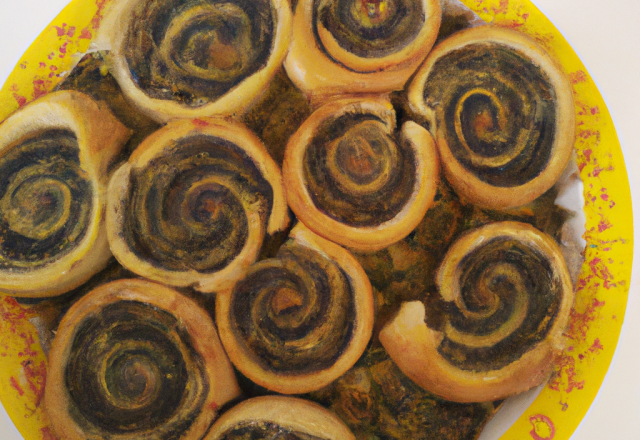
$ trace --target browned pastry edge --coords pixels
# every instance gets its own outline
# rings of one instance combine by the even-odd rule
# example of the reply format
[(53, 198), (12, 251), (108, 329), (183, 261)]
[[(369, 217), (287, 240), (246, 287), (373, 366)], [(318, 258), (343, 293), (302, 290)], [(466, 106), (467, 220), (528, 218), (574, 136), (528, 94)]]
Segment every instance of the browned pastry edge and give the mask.
[(210, 440), (227, 439), (225, 435), (231, 432), (236, 428), (245, 427), (249, 429), (253, 427), (268, 424), (281, 428), (294, 434), (302, 434), (328, 440), (355, 440), (355, 437), (344, 423), (335, 414), (319, 405), (303, 399), (281, 396), (266, 396), (250, 399), (239, 404), (221, 416), (203, 440)]

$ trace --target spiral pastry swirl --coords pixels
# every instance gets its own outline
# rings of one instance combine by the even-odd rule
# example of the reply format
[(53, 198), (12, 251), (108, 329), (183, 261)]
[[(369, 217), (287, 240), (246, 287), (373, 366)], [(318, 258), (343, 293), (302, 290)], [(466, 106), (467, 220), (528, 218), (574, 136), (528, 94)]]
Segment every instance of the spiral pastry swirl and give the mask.
[(289, 43), (291, 30), (291, 10), (287, 0), (126, 0), (118, 3), (106, 17), (98, 41), (111, 46), (110, 60), (113, 73), (124, 93), (140, 110), (161, 123), (175, 117), (193, 118), (221, 114), (230, 115), (244, 111), (264, 89), (282, 62)]
[(260, 386), (285, 394), (300, 394), (318, 389), (334, 380), (352, 366), (364, 350), (371, 336), (373, 321), (373, 303), (371, 285), (362, 268), (348, 251), (315, 235), (299, 223), (291, 233), (291, 240), (283, 245), (274, 259), (264, 260), (252, 266), (245, 277), (228, 292), (218, 294), (216, 300), (216, 320), (224, 346), (231, 360), (240, 371)]
[(478, 206), (495, 209), (505, 209), (529, 203), (546, 191), (555, 183), (567, 165), (574, 144), (575, 122), (573, 96), (570, 84), (561, 69), (549, 55), (531, 39), (517, 32), (489, 26), (483, 26), (462, 31), (443, 41), (429, 56), (412, 82), (408, 92), (411, 109), (431, 128), (439, 148), (447, 178), (459, 194)]
[(296, 86), (308, 94), (323, 96), (350, 93), (382, 93), (401, 89), (426, 56), (436, 39), (440, 25), (442, 14), (440, 0), (302, 0), (297, 3), (293, 24), (293, 41), (285, 62), (286, 71)]
[(51, 349), (45, 394), (45, 408), (58, 437), (71, 440), (112, 438), (121, 440), (146, 438), (161, 439), (182, 439), (201, 438), (217, 416), (217, 408), (240, 394), (233, 370), (224, 352), (211, 319), (195, 302), (164, 286), (143, 280), (121, 280), (100, 286), (71, 307), (62, 320)]
[(413, 122), (406, 122), (398, 134), (395, 125), (395, 113), (387, 100), (370, 98), (363, 100), (340, 100), (324, 105), (308, 119), (290, 140), (285, 153), (283, 176), (286, 183), (288, 201), (299, 220), (316, 233), (334, 242), (359, 250), (377, 250), (404, 238), (416, 227), (433, 201), (439, 174), (439, 168), (435, 143), (427, 131)]
[(257, 138), (241, 124), (212, 120), (183, 121), (171, 123), (147, 138), (111, 179), (109, 205), (107, 216), (109, 241), (115, 257), (129, 270), (151, 279), (175, 286), (193, 286), (202, 293), (222, 290), (233, 284), (257, 258), (266, 234), (272, 234), (285, 228), (289, 221), (280, 170)]
[(446, 399), (461, 402), (476, 402), (496, 400), (528, 390), (547, 379), (553, 364), (553, 360), (564, 344), (562, 333), (567, 323), (574, 296), (572, 283), (560, 250), (552, 238), (524, 223), (502, 222), (488, 225), (468, 233), (452, 245), (438, 271), (436, 280), (442, 299), (449, 305), (442, 327), (433, 329), (424, 323), (425, 313), (424, 304), (417, 302), (404, 304), (396, 318), (381, 331), (380, 340), (391, 357), (412, 380), (427, 390)]
[(302, 399), (280, 396), (266, 396), (250, 399), (236, 406), (223, 415), (214, 425), (209, 433), (203, 440), (239, 440), (252, 438), (299, 440), (355, 440), (355, 436), (348, 428), (336, 415), (319, 405)]
[(108, 178), (107, 168), (130, 134), (109, 112), (86, 96), (77, 92), (59, 92), (45, 96), (14, 114), (0, 126), (0, 220), (0, 291), (16, 296), (30, 297), (49, 296), (63, 293), (80, 285), (105, 266), (110, 254), (104, 235), (103, 213), (106, 201), (105, 189)]

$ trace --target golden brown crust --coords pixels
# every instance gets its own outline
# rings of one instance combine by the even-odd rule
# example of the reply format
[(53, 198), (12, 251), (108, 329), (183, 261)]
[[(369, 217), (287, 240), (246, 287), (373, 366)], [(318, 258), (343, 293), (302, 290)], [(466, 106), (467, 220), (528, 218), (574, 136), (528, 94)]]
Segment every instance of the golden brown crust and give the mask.
[[(23, 270), (1, 269), (0, 291), (11, 295), (25, 297), (43, 297), (61, 294), (82, 284), (105, 266), (111, 255), (106, 238), (104, 214), (106, 203), (106, 188), (109, 176), (108, 169), (130, 135), (130, 131), (119, 122), (104, 105), (95, 102), (85, 95), (74, 91), (63, 91), (46, 95), (16, 112), (0, 126), (0, 160), (17, 151), (21, 144), (51, 132), (68, 133), (75, 139), (81, 178), (90, 182), (90, 210), (88, 223), (82, 237), (74, 244), (72, 249), (55, 260)], [(65, 211), (72, 200), (68, 189), (64, 190), (63, 178), (54, 176), (58, 187), (67, 194)], [(47, 179), (48, 175), (39, 175), (40, 179)]]
[(442, 15), (440, 0), (422, 0), (421, 5), (424, 10), (425, 21), (419, 33), (412, 42), (402, 49), (382, 57), (374, 57), (358, 56), (341, 47), (329, 30), (318, 23), (318, 38), (314, 34), (314, 20), (316, 0), (300, 0), (297, 5), (293, 20), (293, 39), (284, 64), (289, 76), (297, 87), (313, 98), (354, 93), (382, 93), (402, 89), (409, 78), (424, 59), (436, 40)]
[[(231, 360), (240, 371), (258, 385), (283, 394), (300, 394), (316, 390), (330, 383), (350, 368), (364, 352), (372, 333), (374, 315), (372, 289), (368, 278), (357, 260), (345, 249), (316, 235), (300, 223), (291, 231), (292, 245), (304, 251), (317, 253), (319, 258), (331, 260), (347, 278), (349, 295), (347, 308), (353, 308), (352, 321), (338, 323), (352, 327), (343, 340), (336, 343), (345, 345), (327, 368), (317, 369), (315, 365), (303, 364), (300, 371), (292, 367), (278, 370), (263, 363), (259, 356), (250, 349), (247, 343), (239, 333), (237, 319), (233, 312), (237, 302), (243, 301), (236, 289), (219, 293), (216, 298), (216, 320), (223, 344)], [(311, 293), (299, 290), (281, 295), (284, 299), (278, 305), (273, 297), (269, 303), (273, 310), (265, 312), (271, 317), (272, 313), (278, 314), (284, 308), (321, 300), (314, 297), (326, 292)], [(329, 336), (321, 334), (314, 344), (320, 344), (322, 339)], [(333, 328), (328, 331), (338, 332), (342, 330)], [(334, 283), (331, 277), (336, 275), (329, 275), (329, 282)], [(337, 346), (332, 346), (327, 349), (336, 350)], [(249, 305), (252, 315), (255, 310)], [(285, 355), (288, 349), (284, 347)]]
[[(257, 137), (241, 124), (219, 120), (203, 118), (191, 121), (186, 120), (174, 121), (151, 135), (133, 153), (129, 161), (114, 173), (109, 186), (109, 201), (107, 213), (107, 231), (111, 248), (115, 256), (122, 265), (138, 274), (154, 280), (177, 286), (194, 286), (198, 291), (209, 292), (226, 289), (234, 283), (258, 257), (266, 233), (271, 234), (284, 230), (290, 222), (280, 170)], [(241, 150), (269, 186), (272, 194), (270, 206), (251, 201), (254, 196), (241, 193), (244, 189), (235, 187), (235, 183), (225, 174), (216, 175), (210, 171), (204, 171), (203, 182), (211, 181), (214, 185), (226, 187), (237, 201), (241, 201), (247, 221), (248, 234), (238, 254), (223, 267), (215, 270), (190, 268), (174, 269), (163, 266), (163, 261), (152, 262), (135, 248), (123, 232), (127, 226), (127, 215), (133, 215), (128, 205), (131, 189), (131, 177), (137, 172), (144, 172), (160, 158), (168, 158), (181, 152), (181, 148), (175, 146), (182, 140), (196, 139), (202, 136), (230, 143)], [(267, 209), (271, 214), (265, 219)], [(182, 206), (175, 209), (187, 209)], [(178, 248), (181, 243), (174, 243)]]
[[(497, 400), (525, 391), (544, 382), (552, 371), (554, 358), (564, 346), (563, 331), (567, 324), (574, 297), (573, 287), (560, 250), (552, 238), (525, 224), (504, 221), (475, 230), (459, 239), (450, 249), (437, 274), (437, 281), (442, 298), (456, 307), (467, 320), (480, 319), (486, 314), (493, 314), (497, 307), (493, 300), (503, 301), (498, 292), (483, 296), (480, 290), (470, 292), (480, 296), (484, 304), (480, 309), (468, 306), (469, 298), (463, 297), (461, 276), (469, 277), (468, 272), (463, 272), (462, 266), (467, 264), (473, 253), (500, 239), (527, 246), (534, 256), (539, 255), (546, 259), (552, 273), (522, 275), (526, 277), (547, 276), (559, 296), (549, 309), (537, 312), (554, 313), (533, 324), (538, 328), (548, 327), (543, 335), (523, 351), (522, 355), (508, 361), (500, 369), (489, 359), (475, 369), (454, 364), (458, 361), (443, 350), (443, 341), (454, 341), (459, 350), (495, 347), (516, 333), (526, 318), (519, 315), (521, 310), (528, 314), (535, 313), (531, 296), (534, 292), (525, 291), (525, 295), (515, 299), (512, 315), (490, 334), (477, 335), (456, 329), (451, 320), (441, 329), (432, 329), (425, 322), (425, 306), (420, 302), (404, 303), (398, 315), (386, 325), (380, 334), (380, 340), (389, 354), (407, 376), (423, 388), (445, 399), (460, 402), (477, 402)], [(501, 263), (484, 269), (483, 276), (493, 269), (497, 277), (492, 279), (498, 284), (508, 278), (512, 288), (517, 290), (520, 277), (511, 275), (512, 269), (497, 266), (511, 263)], [(531, 335), (522, 334), (524, 340)]]
[(101, 26), (97, 40), (99, 45), (104, 45), (110, 49), (110, 71), (118, 82), (126, 98), (138, 109), (156, 121), (163, 122), (176, 118), (194, 118), (218, 115), (233, 116), (243, 114), (260, 95), (281, 65), (286, 54), (290, 42), (292, 22), (291, 6), (287, 0), (271, 0), (271, 7), (274, 14), (275, 28), (271, 50), (266, 64), (215, 100), (199, 106), (190, 106), (177, 101), (153, 98), (140, 89), (133, 77), (126, 59), (126, 54), (130, 49), (125, 46), (130, 24), (138, 17), (132, 12), (143, 0), (123, 0), (113, 5)]
[[(572, 89), (568, 79), (556, 61), (530, 37), (512, 30), (490, 26), (481, 26), (461, 31), (443, 41), (435, 47), (410, 84), (408, 91), (408, 98), (411, 109), (419, 119), (426, 121), (429, 125), (438, 145), (445, 173), (449, 181), (459, 194), (478, 206), (494, 209), (505, 209), (529, 203), (546, 191), (554, 184), (564, 170), (568, 162), (573, 148), (575, 128), (575, 113)], [(543, 169), (526, 183), (508, 186), (497, 186), (480, 178), (457, 159), (447, 142), (447, 131), (443, 122), (439, 122), (438, 113), (443, 111), (444, 103), (428, 104), (425, 100), (425, 84), (434, 71), (434, 64), (452, 52), (474, 44), (489, 44), (507, 48), (528, 60), (545, 75), (555, 96), (553, 104), (555, 113), (553, 141), (549, 158)], [(501, 98), (493, 94), (490, 89), (484, 90), (475, 89), (467, 93), (477, 92), (484, 94), (498, 103)], [(498, 125), (518, 124), (508, 120), (503, 123), (498, 119)], [(498, 82), (500, 75), (490, 75)]]
[[(308, 187), (306, 157), (308, 149), (318, 135), (318, 132), (327, 122), (351, 115), (366, 115), (379, 121), (384, 125), (387, 137), (395, 136), (395, 117), (391, 103), (381, 98), (369, 98), (367, 99), (345, 99), (329, 103), (320, 108), (305, 122), (289, 141), (285, 154), (283, 166), (283, 177), (289, 204), (299, 220), (316, 233), (332, 241), (350, 248), (366, 251), (378, 250), (400, 240), (409, 234), (419, 223), (433, 201), (439, 177), (439, 163), (437, 151), (433, 139), (425, 129), (410, 121), (404, 124), (397, 141), (391, 141), (406, 146), (413, 156), (411, 169), (402, 169), (402, 173), (415, 173), (413, 184), (406, 188), (410, 193), (392, 218), (363, 226), (348, 223), (319, 208), (313, 198), (312, 190)], [(377, 194), (365, 189), (366, 184), (359, 187), (355, 180), (349, 184), (354, 186), (356, 191), (366, 191), (366, 196), (370, 198)], [(383, 161), (388, 159), (377, 153), (369, 153), (371, 161)], [(387, 196), (381, 194), (374, 200), (375, 204)], [(381, 171), (379, 177), (393, 178)], [(320, 149), (330, 148), (321, 144)], [(332, 179), (338, 173), (333, 171)], [(321, 192), (329, 190), (325, 186)]]
[[(58, 329), (50, 354), (44, 401), (45, 408), (56, 434), (62, 438), (72, 440), (97, 439), (114, 433), (104, 432), (80, 415), (69, 392), (67, 377), (67, 367), (72, 351), (73, 344), (83, 323), (104, 313), (106, 308), (124, 302), (140, 303), (162, 313), (167, 313), (176, 318), (180, 331), (186, 332), (191, 347), (202, 362), (207, 385), (206, 394), (194, 420), (179, 438), (198, 438), (204, 434), (217, 414), (217, 408), (241, 394), (234, 373), (221, 345), (211, 318), (194, 302), (171, 289), (156, 283), (140, 280), (120, 280), (99, 287), (77, 302), (65, 315)], [(153, 433), (156, 427), (152, 427), (151, 432), (138, 432), (134, 429), (128, 434), (122, 434), (112, 437), (122, 439), (142, 437)], [(176, 343), (179, 350), (186, 350), (180, 343)], [(88, 370), (92, 365), (84, 365)], [(140, 338), (139, 334), (130, 336)], [(103, 377), (96, 380), (108, 380)], [(112, 396), (117, 402), (118, 396)], [(113, 391), (103, 390), (108, 393)], [(86, 411), (91, 409), (81, 408)]]
[(355, 440), (355, 437), (348, 428), (336, 415), (319, 405), (302, 399), (280, 396), (266, 396), (253, 398), (239, 404), (223, 415), (214, 425), (211, 430), (203, 440), (215, 440), (223, 438), (224, 434), (238, 427), (253, 426), (264, 424), (272, 424), (290, 431), (329, 440)]

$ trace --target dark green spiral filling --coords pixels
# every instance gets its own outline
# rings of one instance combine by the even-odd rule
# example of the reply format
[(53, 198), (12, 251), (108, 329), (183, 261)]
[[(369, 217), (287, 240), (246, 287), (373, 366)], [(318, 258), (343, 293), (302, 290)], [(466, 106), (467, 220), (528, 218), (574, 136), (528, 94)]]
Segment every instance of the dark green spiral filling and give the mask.
[(152, 98), (178, 101), (196, 107), (215, 100), (226, 93), (233, 87), (265, 66), (272, 50), (275, 37), (276, 13), (272, 8), (269, 0), (159, 0), (140, 2), (133, 11), (133, 19), (126, 35), (124, 54), (134, 80), (141, 89)]
[(220, 440), (309, 440), (323, 440), (323, 438), (309, 435), (304, 433), (295, 431), (291, 429), (282, 427), (274, 423), (266, 422), (261, 422), (249, 421), (231, 428), (221, 435)]
[(131, 248), (141, 257), (160, 267), (171, 270), (196, 270), (204, 273), (218, 271), (230, 263), (241, 251), (248, 237), (249, 226), (243, 206), (258, 205), (264, 228), (270, 213), (273, 197), (272, 189), (250, 158), (244, 151), (227, 141), (213, 136), (198, 135), (183, 139), (167, 149), (166, 153), (151, 161), (144, 169), (132, 170), (125, 222), (124, 235)]
[(400, 212), (409, 200), (414, 189), (416, 169), (415, 157), (412, 149), (390, 132), (384, 122), (372, 114), (360, 113), (348, 113), (335, 119), (329, 119), (320, 126), (304, 154), (304, 175), (309, 193), (316, 207), (325, 214), (338, 221), (353, 226), (375, 226), (392, 219)]
[(445, 133), (446, 142), (457, 161), (483, 181), (498, 187), (510, 187), (522, 185), (532, 180), (545, 169), (550, 159), (556, 134), (556, 93), (546, 73), (531, 61), (513, 49), (497, 43), (475, 43), (448, 53), (436, 62), (425, 86), (424, 95), (427, 105), (435, 108), (438, 131)]
[(9, 148), (0, 158), (0, 269), (24, 269), (37, 268), (68, 254), (84, 236), (91, 220), (93, 197), (92, 185), (85, 172), (81, 169), (77, 139), (72, 132), (61, 130), (49, 130), (22, 141), (17, 146)]
[[(528, 296), (527, 316), (519, 327), (495, 345), (487, 347), (469, 347), (445, 338), (437, 351), (459, 368), (467, 370), (482, 371), (499, 369), (517, 360), (534, 345), (544, 339), (553, 325), (558, 312), (563, 293), (561, 280), (556, 278), (548, 260), (542, 255), (519, 241), (502, 237), (491, 240), (465, 257), (460, 263), (461, 271), (460, 283), (462, 299), (471, 312), (486, 312), (494, 295), (499, 299), (499, 307), (488, 316), (475, 319), (466, 317), (457, 309), (450, 312), (449, 318), (453, 327), (463, 332), (475, 335), (488, 335), (494, 332), (513, 315), (518, 294)], [(515, 275), (501, 274), (491, 277), (491, 270), (497, 265), (504, 265)]]
[(331, 367), (342, 354), (350, 342), (355, 319), (354, 297), (347, 277), (336, 264), (316, 251), (293, 244), (285, 244), (280, 250), (276, 259), (265, 260), (253, 266), (248, 274), (234, 289), (230, 320), (239, 339), (255, 355), (255, 359), (266, 369), (291, 374), (306, 374)]
[(108, 438), (113, 435), (128, 435), (134, 438), (150, 431), (154, 439), (178, 439), (187, 431), (200, 412), (207, 395), (209, 387), (202, 360), (193, 347), (189, 335), (176, 318), (167, 312), (146, 304), (134, 301), (121, 301), (104, 307), (98, 314), (89, 317), (80, 323), (72, 345), (65, 372), (66, 385), (73, 404), (69, 413), (85, 431)]
[(400, 51), (409, 45), (418, 35), (426, 20), (422, 2), (405, 0), (315, 0), (313, 24), (319, 48), (323, 46), (317, 32), (317, 27), (321, 25), (328, 30), (343, 49), (358, 56), (366, 58), (381, 58)]

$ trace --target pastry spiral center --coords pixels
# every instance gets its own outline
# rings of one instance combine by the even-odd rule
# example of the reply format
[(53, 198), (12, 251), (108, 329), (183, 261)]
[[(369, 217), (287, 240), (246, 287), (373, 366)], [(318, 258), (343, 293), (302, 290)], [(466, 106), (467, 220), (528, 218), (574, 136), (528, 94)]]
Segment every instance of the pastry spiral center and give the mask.
[[(150, 162), (145, 168), (132, 171), (128, 213), (130, 217), (125, 224), (125, 232), (132, 249), (158, 266), (173, 270), (196, 270), (204, 273), (217, 271), (229, 264), (242, 250), (248, 240), (250, 228), (265, 228), (272, 204), (273, 191), (253, 162), (241, 149), (227, 141), (212, 136), (198, 135), (181, 140), (178, 146)], [(250, 223), (248, 215), (258, 218), (257, 222)]]
[(519, 358), (533, 345), (544, 338), (554, 322), (562, 296), (562, 287), (545, 257), (534, 249), (516, 240), (500, 237), (492, 240), (474, 250), (459, 263), (459, 300), (455, 301), (458, 308), (450, 313), (445, 329), (445, 339), (437, 350), (458, 368), (477, 371), (499, 369)]
[(346, 276), (336, 264), (313, 250), (294, 245), (285, 245), (279, 252), (277, 259), (265, 260), (254, 265), (248, 275), (234, 289), (233, 303), (230, 311), (231, 319), (239, 337), (243, 343), (255, 356), (255, 360), (267, 369), (296, 374), (305, 374), (331, 367), (350, 341), (355, 313), (352, 290)]
[(106, 375), (106, 387), (115, 405), (120, 408), (127, 409), (139, 408), (150, 403), (160, 390), (161, 386), (161, 371), (151, 358), (142, 351), (133, 351), (117, 354), (115, 359), (107, 361), (109, 374)]
[(382, 23), (395, 13), (396, 11), (397, 2), (390, 0), (357, 0), (352, 3), (354, 10), (352, 13), (357, 20), (365, 26), (370, 28)]
[(302, 305), (304, 298), (297, 290), (287, 287), (278, 288), (274, 294), (271, 303), (271, 309), (275, 315), (285, 315), (290, 313), (294, 309)]
[(457, 161), (483, 181), (498, 187), (510, 187), (522, 185), (532, 180), (544, 170), (550, 160), (555, 139), (556, 111), (556, 93), (546, 73), (538, 66), (517, 51), (499, 43), (475, 43), (448, 53), (435, 62), (424, 88), (424, 99), (435, 111), (438, 136), (443, 138)]
[[(233, 227), (228, 223), (235, 218), (240, 219), (244, 217), (243, 207), (241, 203), (230, 189), (215, 180), (225, 181), (221, 179), (209, 178), (194, 183), (190, 188), (185, 191), (185, 196), (181, 206), (182, 216), (182, 220), (189, 224), (194, 230), (202, 234), (212, 230)], [(245, 222), (238, 220), (241, 227), (236, 229), (242, 230)]]
[(251, 22), (245, 11), (234, 4), (221, 4), (197, 6), (187, 11), (178, 19), (172, 21), (160, 48), (168, 65), (175, 63), (176, 68), (196, 77), (209, 80), (228, 81), (242, 74), (250, 65), (252, 52), (251, 41)]
[(305, 152), (304, 161), (304, 173), (309, 193), (316, 207), (325, 214), (341, 222), (354, 226), (369, 226), (378, 225), (394, 218), (410, 198), (414, 188), (416, 163), (413, 151), (394, 136), (383, 122), (372, 115), (360, 115), (346, 114), (334, 120), (330, 120), (322, 125)]
[(70, 214), (71, 202), (71, 192), (67, 184), (56, 179), (46, 177), (44, 178), (34, 178), (20, 183), (13, 193), (9, 202), (10, 210), (7, 216), (9, 228), (16, 233), (34, 240), (42, 240), (55, 233), (66, 224)]
[(471, 162), (476, 166), (491, 166), (496, 167), (504, 165), (515, 159), (526, 145), (522, 142), (514, 146), (509, 144), (508, 133), (508, 120), (505, 109), (497, 96), (490, 91), (481, 89), (474, 89), (462, 96), (458, 102), (455, 112), (455, 129), (459, 141), (467, 151)]
[(393, 140), (383, 131), (385, 127), (380, 127), (378, 122), (369, 121), (353, 127), (329, 145), (327, 153), (327, 162), (332, 176), (343, 190), (354, 193), (369, 194), (380, 190), (390, 179), (391, 170), (397, 167), (399, 158), (398, 148)]

